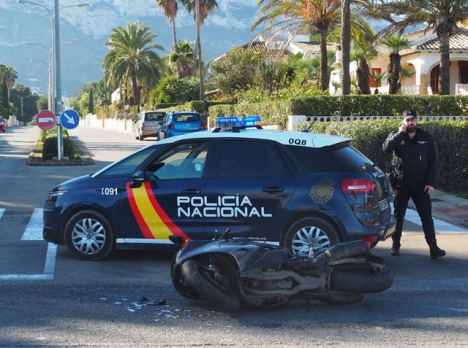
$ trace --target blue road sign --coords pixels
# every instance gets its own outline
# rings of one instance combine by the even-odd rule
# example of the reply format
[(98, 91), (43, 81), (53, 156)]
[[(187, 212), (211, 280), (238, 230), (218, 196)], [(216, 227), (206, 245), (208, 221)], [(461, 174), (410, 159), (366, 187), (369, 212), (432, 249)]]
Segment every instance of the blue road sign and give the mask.
[(67, 129), (73, 129), (77, 127), (79, 122), (79, 116), (78, 112), (72, 109), (68, 109), (64, 111), (63, 111), (60, 116), (60, 122), (63, 127)]

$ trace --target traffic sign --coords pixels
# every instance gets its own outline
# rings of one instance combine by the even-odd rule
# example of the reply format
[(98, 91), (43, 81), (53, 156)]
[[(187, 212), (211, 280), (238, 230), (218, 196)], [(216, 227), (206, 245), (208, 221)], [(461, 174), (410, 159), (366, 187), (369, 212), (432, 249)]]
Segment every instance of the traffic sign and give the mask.
[(79, 122), (79, 116), (78, 112), (72, 109), (68, 109), (64, 111), (63, 111), (60, 116), (60, 122), (63, 127), (67, 129), (73, 129), (77, 127)]
[(43, 110), (37, 114), (36, 119), (36, 123), (40, 129), (46, 131), (51, 129), (55, 126), (56, 122), (56, 118), (53, 112), (52, 112), (48, 110)]

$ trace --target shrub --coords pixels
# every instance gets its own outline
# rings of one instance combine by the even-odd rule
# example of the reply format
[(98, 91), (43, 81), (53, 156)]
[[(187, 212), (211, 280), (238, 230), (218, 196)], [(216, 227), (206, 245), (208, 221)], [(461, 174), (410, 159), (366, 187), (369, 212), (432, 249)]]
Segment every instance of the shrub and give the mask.
[[(43, 160), (51, 160), (58, 157), (57, 133), (57, 129), (55, 126), (52, 130), (46, 131), (41, 131), (40, 140), (43, 144), (42, 156)], [(68, 133), (65, 129), (62, 133), (63, 145), (63, 156), (72, 159), (75, 157), (75, 151), (73, 141), (69, 138)]]

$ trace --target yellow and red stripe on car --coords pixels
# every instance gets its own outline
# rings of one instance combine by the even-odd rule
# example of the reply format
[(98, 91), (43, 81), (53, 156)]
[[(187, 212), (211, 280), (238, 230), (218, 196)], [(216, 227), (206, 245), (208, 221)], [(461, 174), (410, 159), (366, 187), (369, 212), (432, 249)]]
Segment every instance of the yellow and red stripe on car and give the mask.
[(169, 217), (159, 204), (153, 193), (150, 182), (144, 183), (138, 187), (131, 187), (132, 183), (128, 182), (126, 187), (128, 198), (132, 212), (145, 238), (150, 239), (168, 240), (170, 235), (176, 235), (184, 237), (184, 239), (190, 239)]

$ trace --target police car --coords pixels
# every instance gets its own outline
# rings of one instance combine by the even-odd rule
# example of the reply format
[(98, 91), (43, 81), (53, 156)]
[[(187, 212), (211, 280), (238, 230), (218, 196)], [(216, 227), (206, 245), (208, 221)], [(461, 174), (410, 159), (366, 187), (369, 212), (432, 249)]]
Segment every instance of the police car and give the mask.
[(390, 208), (390, 187), (386, 175), (367, 158), (350, 145), (351, 139), (337, 136), (300, 132), (260, 129), (258, 117), (239, 118), (219, 118), (219, 129), (168, 138), (146, 146), (93, 174), (72, 179), (52, 189), (44, 205), (44, 223), (43, 236), (46, 241), (67, 245), (70, 251), (83, 260), (98, 260), (109, 256), (114, 249), (157, 248), (174, 248), (168, 236), (178, 235), (188, 239), (212, 239), (229, 228), (234, 238), (247, 238), (284, 245), (295, 253), (308, 250), (310, 245), (327, 248), (339, 242), (362, 239), (373, 245), (393, 234), (395, 221)]

